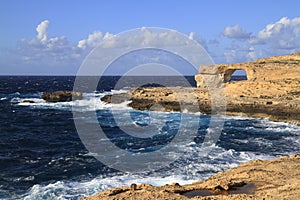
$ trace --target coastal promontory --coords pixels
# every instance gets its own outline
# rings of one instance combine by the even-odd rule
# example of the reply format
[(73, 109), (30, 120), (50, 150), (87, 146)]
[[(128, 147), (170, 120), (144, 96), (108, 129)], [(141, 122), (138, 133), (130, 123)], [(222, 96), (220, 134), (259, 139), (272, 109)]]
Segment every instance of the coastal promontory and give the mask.
[[(212, 106), (219, 106), (224, 108), (221, 114), (228, 115), (234, 115), (263, 118), (267, 118), (274, 121), (280, 121), (300, 124), (300, 53), (295, 53), (290, 55), (265, 58), (250, 62), (231, 64), (220, 64), (212, 66), (201, 66), (198, 73), (195, 77), (197, 87), (142, 87), (132, 89), (125, 94), (108, 95), (102, 98), (102, 101), (109, 102), (119, 103), (126, 100), (132, 101), (128, 105), (135, 109), (142, 110), (157, 109), (158, 107), (153, 105), (160, 105), (159, 108), (164, 111), (180, 111), (199, 112), (207, 114), (212, 114)], [(231, 76), (237, 70), (245, 70), (247, 78), (247, 80), (237, 81), (232, 81)]]

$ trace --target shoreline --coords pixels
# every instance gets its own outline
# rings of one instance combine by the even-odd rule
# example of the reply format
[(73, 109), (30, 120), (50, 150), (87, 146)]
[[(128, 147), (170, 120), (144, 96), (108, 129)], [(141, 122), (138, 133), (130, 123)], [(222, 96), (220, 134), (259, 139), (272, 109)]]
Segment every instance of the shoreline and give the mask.
[[(127, 101), (131, 102), (127, 105), (134, 109), (139, 110), (168, 111), (173, 111), (182, 112), (187, 111), (192, 113), (199, 112), (206, 114), (218, 114), (226, 116), (243, 116), (257, 118), (265, 118), (272, 121), (279, 122), (285, 122), (297, 125), (300, 125), (300, 89), (299, 89), (299, 94), (293, 96), (288, 93), (294, 91), (298, 84), (290, 85), (285, 88), (279, 83), (276, 84), (267, 82), (261, 83), (240, 81), (231, 83), (225, 85), (225, 87), (217, 90), (223, 90), (218, 94), (211, 95), (209, 90), (205, 88), (165, 87), (139, 88), (130, 89), (127, 93), (108, 95), (101, 98), (101, 102), (117, 104)], [(212, 113), (212, 104), (214, 104), (214, 108), (218, 113)], [(254, 91), (256, 92), (249, 93), (253, 88), (259, 88)], [(271, 83), (273, 87), (265, 87)]]
[[(100, 100), (109, 103), (120, 103), (126, 101), (132, 101), (128, 105), (135, 109), (140, 110), (180, 111), (188, 110), (190, 112), (199, 112), (207, 114), (223, 114), (245, 116), (260, 118), (267, 118), (273, 121), (282, 121), (300, 125), (300, 52), (289, 55), (269, 57), (250, 62), (231, 64), (220, 64), (212, 66), (201, 66), (198, 74), (194, 75), (197, 87), (193, 88), (189, 87), (143, 87), (132, 89), (125, 94), (107, 95)], [(237, 70), (243, 70), (246, 72), (247, 80), (237, 81), (230, 81), (232, 74)]]
[(233, 199), (237, 200), (254, 199), (295, 199), (300, 196), (300, 154), (296, 155), (284, 156), (270, 160), (255, 160), (244, 163), (238, 166), (216, 174), (205, 180), (200, 182), (196, 182), (182, 186), (177, 183), (168, 184), (161, 186), (153, 186), (149, 184), (136, 184), (132, 183), (131, 186), (127, 186), (106, 190), (94, 196), (82, 198), (85, 200), (96, 200), (101, 199), (105, 200), (134, 199), (147, 199), (151, 200), (158, 199), (164, 200), (171, 199), (175, 200), (202, 199), (222, 199), (226, 200)]

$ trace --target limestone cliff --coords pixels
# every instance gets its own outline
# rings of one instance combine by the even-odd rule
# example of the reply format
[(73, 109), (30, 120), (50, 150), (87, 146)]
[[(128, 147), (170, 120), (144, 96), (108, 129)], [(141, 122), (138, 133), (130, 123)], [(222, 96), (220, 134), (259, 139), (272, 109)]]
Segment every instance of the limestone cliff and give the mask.
[(249, 82), (257, 81), (269, 81), (273, 80), (294, 79), (300, 79), (300, 52), (289, 55), (283, 56), (278, 56), (260, 59), (259, 59), (254, 62), (249, 62), (233, 64), (220, 64), (212, 66), (201, 66), (198, 74), (194, 77), (197, 83), (197, 87), (204, 87), (212, 83), (209, 83), (213, 81), (217, 86), (221, 83), (225, 83), (229, 82), (232, 74), (237, 70), (245, 70)]

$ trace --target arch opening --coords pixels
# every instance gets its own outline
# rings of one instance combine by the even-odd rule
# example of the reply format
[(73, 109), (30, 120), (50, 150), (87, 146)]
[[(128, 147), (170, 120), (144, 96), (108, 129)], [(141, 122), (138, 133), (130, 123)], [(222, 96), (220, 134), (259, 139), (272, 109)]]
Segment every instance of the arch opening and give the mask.
[(224, 80), (225, 84), (226, 82), (230, 82), (241, 81), (248, 80), (247, 73), (244, 69), (230, 69), (226, 71), (224, 75)]

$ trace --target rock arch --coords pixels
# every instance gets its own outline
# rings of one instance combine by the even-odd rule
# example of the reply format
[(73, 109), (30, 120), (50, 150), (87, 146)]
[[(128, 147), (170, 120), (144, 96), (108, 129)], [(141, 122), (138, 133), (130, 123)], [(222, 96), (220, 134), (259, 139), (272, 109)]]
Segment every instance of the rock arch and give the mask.
[(195, 75), (195, 80), (197, 84), (197, 87), (205, 87), (209, 86), (217, 87), (221, 86), (230, 81), (231, 75), (237, 70), (245, 70), (247, 77), (247, 81), (266, 81), (282, 79), (300, 78), (300, 54), (298, 53), (284, 56), (278, 56), (260, 59), (252, 62), (239, 63), (235, 64), (220, 64), (209, 66), (201, 66), (197, 75)]
[(214, 66), (201, 66), (199, 72), (195, 77), (195, 79), (197, 83), (197, 87), (204, 87), (209, 86), (206, 84), (214, 85), (218, 87), (219, 86), (223, 83), (228, 83), (230, 80), (233, 73), (237, 70), (243, 70), (245, 71), (247, 76), (247, 80), (252, 81), (256, 79), (255, 75), (256, 71), (253, 69), (244, 66), (226, 65), (216, 65)]

